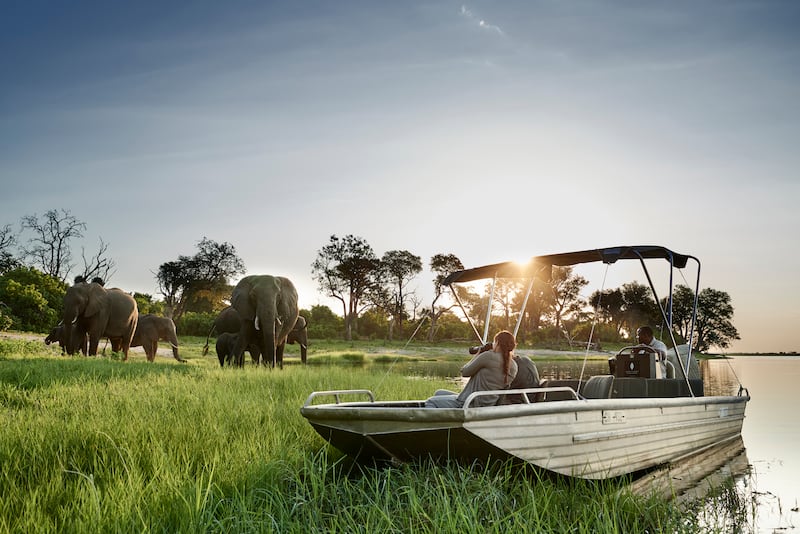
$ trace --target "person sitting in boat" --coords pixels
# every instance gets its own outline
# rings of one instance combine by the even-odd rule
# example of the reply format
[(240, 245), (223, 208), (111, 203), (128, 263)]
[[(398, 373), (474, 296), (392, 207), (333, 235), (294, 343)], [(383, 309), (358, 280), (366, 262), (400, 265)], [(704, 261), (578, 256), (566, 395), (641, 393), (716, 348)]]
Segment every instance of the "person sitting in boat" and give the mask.
[[(494, 338), (492, 348), (481, 352), (473, 357), (468, 363), (461, 368), (461, 375), (470, 378), (465, 387), (459, 394), (448, 390), (437, 390), (433, 396), (426, 400), (425, 406), (437, 408), (459, 408), (463, 406), (466, 399), (474, 392), (507, 389), (517, 375), (518, 369), (513, 353), (516, 343), (512, 333), (504, 330), (497, 333)], [(480, 396), (470, 404), (474, 407), (489, 406), (497, 403), (498, 395)]]
[[(514, 360), (517, 365), (518, 371), (516, 376), (510, 384), (509, 389), (526, 389), (539, 387), (541, 382), (538, 370), (535, 364), (528, 356), (522, 355), (514, 355)], [(521, 394), (510, 394), (501, 396), (499, 404), (516, 404), (525, 402)], [(528, 395), (530, 402), (534, 402), (534, 393), (529, 393)]]
[(648, 346), (656, 351), (658, 355), (657, 359), (661, 372), (659, 378), (666, 378), (667, 376), (666, 364), (667, 356), (667, 347), (663, 342), (655, 338), (651, 326), (642, 326), (637, 329), (637, 339), (640, 345)]

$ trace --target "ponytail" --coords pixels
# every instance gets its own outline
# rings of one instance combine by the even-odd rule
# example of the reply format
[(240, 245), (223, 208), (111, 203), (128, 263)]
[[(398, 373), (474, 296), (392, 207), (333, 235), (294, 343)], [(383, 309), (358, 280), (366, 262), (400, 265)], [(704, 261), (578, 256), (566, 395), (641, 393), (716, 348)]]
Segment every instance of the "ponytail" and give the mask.
[(516, 345), (515, 338), (511, 332), (504, 330), (497, 333), (494, 339), (502, 355), (503, 361), (504, 381), (504, 385), (508, 385), (509, 381), (508, 378), (511, 360), (511, 354)]

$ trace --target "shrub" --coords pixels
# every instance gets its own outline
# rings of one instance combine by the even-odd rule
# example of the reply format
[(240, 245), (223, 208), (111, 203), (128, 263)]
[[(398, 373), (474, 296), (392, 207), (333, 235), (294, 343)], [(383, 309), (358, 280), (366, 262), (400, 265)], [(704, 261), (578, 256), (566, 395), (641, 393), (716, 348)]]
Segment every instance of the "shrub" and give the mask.
[(205, 337), (211, 329), (217, 314), (211, 313), (185, 312), (176, 323), (176, 329), (179, 335), (184, 336), (198, 336)]

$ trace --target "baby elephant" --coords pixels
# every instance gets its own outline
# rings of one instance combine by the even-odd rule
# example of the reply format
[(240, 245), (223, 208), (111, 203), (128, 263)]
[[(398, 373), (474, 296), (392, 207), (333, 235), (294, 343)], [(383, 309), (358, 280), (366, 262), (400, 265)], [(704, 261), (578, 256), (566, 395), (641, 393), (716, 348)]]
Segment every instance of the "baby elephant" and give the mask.
[[(178, 342), (175, 325), (172, 319), (151, 314), (143, 314), (138, 316), (138, 322), (130, 345), (131, 347), (142, 346), (145, 352), (147, 361), (154, 362), (157, 352), (159, 340), (168, 342), (172, 349), (173, 357), (180, 362), (186, 362), (179, 356), (178, 349)], [(121, 340), (117, 338), (110, 339), (113, 350), (118, 352), (121, 348)]]
[(68, 354), (72, 355), (80, 351), (83, 355), (87, 355), (88, 343), (88, 337), (84, 332), (82, 341), (76, 325), (70, 325), (72, 332), (72, 340), (73, 344), (78, 346), (67, 347), (65, 340), (64, 324), (60, 323), (52, 328), (49, 334), (45, 339), (45, 344), (58, 343), (61, 350), (61, 355)]
[[(223, 332), (217, 337), (216, 346), (216, 352), (222, 368), (226, 362), (230, 365), (234, 363), (235, 352), (239, 337), (238, 333), (233, 333)], [(260, 356), (260, 350), (256, 344), (250, 344), (244, 349), (250, 352), (252, 360), (258, 363)]]

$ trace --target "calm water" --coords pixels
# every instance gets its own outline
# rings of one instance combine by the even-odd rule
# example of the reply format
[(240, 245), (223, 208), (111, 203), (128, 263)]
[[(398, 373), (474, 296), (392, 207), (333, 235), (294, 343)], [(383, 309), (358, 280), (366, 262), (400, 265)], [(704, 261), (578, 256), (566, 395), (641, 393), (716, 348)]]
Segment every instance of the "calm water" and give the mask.
[(751, 399), (747, 407), (742, 433), (748, 459), (752, 467), (752, 474), (741, 482), (742, 487), (758, 502), (757, 515), (758, 532), (776, 532), (797, 531), (800, 526), (800, 421), (800, 357), (739, 356), (725, 362), (719, 360), (709, 361), (703, 370), (706, 383), (714, 382), (715, 387), (737, 389), (739, 380), (749, 391)]
[[(742, 495), (756, 503), (756, 532), (800, 531), (800, 412), (800, 357), (738, 356), (727, 360), (709, 360), (701, 362), (706, 394), (737, 394), (740, 382), (749, 392), (751, 399), (747, 406), (742, 435), (752, 472), (738, 481)], [(566, 379), (579, 377), (584, 362), (545, 360), (532, 355), (542, 378)], [(448, 362), (417, 362), (401, 365), (394, 370), (417, 376), (457, 376), (462, 363)], [(607, 362), (593, 360), (586, 363), (584, 376), (608, 373)], [(455, 379), (453, 390), (460, 387)]]

